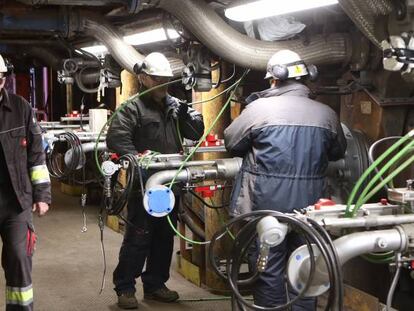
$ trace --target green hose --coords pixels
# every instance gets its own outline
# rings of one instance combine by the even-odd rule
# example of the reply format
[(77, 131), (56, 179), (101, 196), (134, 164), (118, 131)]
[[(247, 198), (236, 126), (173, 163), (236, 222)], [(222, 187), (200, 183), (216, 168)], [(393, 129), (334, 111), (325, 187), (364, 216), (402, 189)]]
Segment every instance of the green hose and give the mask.
[[(233, 85), (234, 88), (228, 99), (220, 111), (215, 119), (212, 124), (200, 139), (198, 143), (192, 151), (186, 158), (181, 165), (177, 171), (177, 172), (172, 180), (169, 184), (169, 188), (170, 190), (175, 182), (177, 177), (184, 167), (185, 165), (194, 154), (206, 137), (211, 131), (219, 119), (222, 115), (229, 104), (237, 89), (237, 88), (249, 71), (250, 70), (246, 70), (239, 80)], [(211, 243), (211, 241), (200, 242), (198, 241), (194, 241), (184, 236), (176, 229), (171, 220), (169, 215), (167, 215), (168, 222), (174, 232), (181, 238), (190, 243), (201, 245), (205, 245)]]
[[(396, 169), (381, 182), (363, 198), (361, 200), (361, 205), (364, 204), (381, 189), (385, 185), (402, 171), (406, 168), (412, 163), (414, 162), (414, 156), (411, 156), (410, 158), (405, 161)], [(356, 214), (352, 213), (352, 217)]]
[(412, 141), (396, 154), (391, 160), (387, 162), (387, 164), (383, 166), (379, 172), (373, 177), (360, 195), (354, 207), (351, 211), (354, 216), (356, 213), (362, 205), (362, 201), (369, 191), (370, 191), (377, 181), (377, 180), (381, 179), (383, 174), (390, 168), (398, 162), (401, 158), (405, 156), (412, 146), (414, 146), (414, 141)]
[(169, 186), (170, 190), (172, 186), (180, 172), (182, 171), (185, 165), (192, 157), (200, 146), (204, 141), (207, 136), (211, 131), (224, 112), (227, 108), (230, 103), (232, 98), (236, 92), (237, 88), (249, 71), (250, 70), (246, 70), (239, 80), (238, 79), (234, 85), (233, 83), (233, 89), (228, 99), (214, 120), (211, 125), (203, 135), (197, 144), (186, 158), (178, 169)]
[(378, 165), (388, 156), (395, 150), (409, 139), (414, 135), (414, 131), (411, 131), (408, 133), (400, 139), (395, 143), (388, 149), (377, 159), (373, 162), (358, 180), (351, 193), (348, 199), (347, 204), (345, 215), (347, 217), (352, 217), (353, 213), (351, 210), (351, 206), (360, 188), (364, 182), (365, 180)]

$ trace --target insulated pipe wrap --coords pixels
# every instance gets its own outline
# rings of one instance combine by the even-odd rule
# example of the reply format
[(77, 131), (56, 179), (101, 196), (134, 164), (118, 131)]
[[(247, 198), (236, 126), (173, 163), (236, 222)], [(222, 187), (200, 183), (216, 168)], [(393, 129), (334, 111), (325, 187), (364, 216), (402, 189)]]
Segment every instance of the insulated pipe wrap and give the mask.
[(121, 34), (118, 33), (105, 19), (100, 16), (95, 14), (82, 12), (81, 15), (81, 22), (84, 29), (87, 34), (94, 37), (105, 45), (108, 49), (110, 53), (120, 65), (131, 73), (134, 74), (133, 68), (135, 64), (140, 63), (144, 60), (144, 56), (137, 52), (134, 47), (124, 42)]
[(309, 44), (305, 46), (300, 40), (291, 40), (277, 43), (257, 40), (240, 33), (227, 24), (209, 5), (202, 1), (161, 0), (159, 6), (173, 15), (178, 19), (206, 46), (216, 54), (229, 62), (233, 63), (242, 67), (265, 71), (268, 60), (273, 54), (282, 49), (291, 49), (298, 53), (307, 62), (319, 65), (342, 63), (348, 62), (351, 55), (350, 41), (347, 34), (333, 34), (326, 36), (318, 36), (312, 37)]
[(392, 10), (393, 6), (391, 1), (387, 0), (366, 0), (362, 1), (358, 0), (338, 0), (340, 5), (345, 12), (356, 25), (359, 29), (372, 43), (378, 47), (380, 47), (380, 40), (376, 37), (375, 32), (375, 17), (382, 15), (388, 15)]

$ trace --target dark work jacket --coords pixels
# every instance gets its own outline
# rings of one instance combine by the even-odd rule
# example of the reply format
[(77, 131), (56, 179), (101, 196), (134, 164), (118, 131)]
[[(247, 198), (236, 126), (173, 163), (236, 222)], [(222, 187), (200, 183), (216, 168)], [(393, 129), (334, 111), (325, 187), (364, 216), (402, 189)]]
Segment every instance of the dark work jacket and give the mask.
[(162, 109), (148, 94), (140, 99), (137, 99), (129, 104), (115, 116), (108, 130), (106, 140), (108, 148), (120, 155), (130, 153), (135, 154), (140, 153), (146, 150), (150, 150), (162, 153), (179, 153), (182, 149), (177, 130), (177, 117), (181, 136), (193, 140), (197, 140), (202, 137), (204, 130), (204, 125), (202, 115), (190, 107), (186, 115), (179, 118), (176, 112), (180, 104), (179, 100), (169, 95), (165, 99), (164, 106)]
[(295, 81), (287, 81), (279, 86), (254, 94), (248, 98), (248, 104), (239, 117), (234, 120), (224, 133), (226, 148), (235, 156), (243, 157), (242, 167), (236, 179), (231, 199), (230, 212), (234, 216), (257, 210), (274, 210), (284, 212), (291, 212), (294, 208), (299, 209), (315, 203), (319, 198), (323, 197), (325, 188), (325, 173), (329, 161), (334, 161), (343, 157), (346, 149), (346, 141), (341, 127), (335, 112), (327, 106), (308, 98), (310, 90), (304, 85)]
[(3, 97), (0, 103), (0, 141), (3, 151), (11, 183), (19, 203), (22, 209), (26, 209), (31, 208), (33, 203), (43, 202), (51, 204), (51, 193), (50, 180), (45, 161), (45, 155), (42, 143), (42, 136), (41, 130), (36, 120), (33, 110), (27, 101), (21, 97), (13, 94), (9, 94), (4, 88), (1, 93)]

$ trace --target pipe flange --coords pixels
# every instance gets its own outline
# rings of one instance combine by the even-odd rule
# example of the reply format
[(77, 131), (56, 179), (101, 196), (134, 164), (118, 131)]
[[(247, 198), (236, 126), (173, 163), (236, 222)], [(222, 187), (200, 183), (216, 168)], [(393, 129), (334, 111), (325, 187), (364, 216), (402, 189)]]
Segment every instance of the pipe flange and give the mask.
[(175, 203), (175, 197), (173, 191), (167, 187), (163, 185), (159, 185), (153, 187), (146, 191), (143, 200), (144, 207), (148, 214), (155, 217), (163, 217), (167, 215), (173, 211)]
[[(307, 245), (302, 245), (293, 252), (289, 258), (287, 268), (287, 273), (289, 282), (292, 288), (297, 292), (301, 292), (306, 284), (307, 280), (302, 278), (300, 274), (303, 269), (309, 270), (310, 263), (309, 262), (310, 257)], [(330, 287), (329, 281), (322, 285), (311, 285), (308, 289), (305, 294), (306, 297), (315, 297), (320, 295), (326, 292)], [(312, 244), (312, 248), (314, 253), (315, 260), (320, 254), (319, 248), (314, 244)]]
[(397, 229), (400, 234), (401, 238), (401, 247), (399, 251), (404, 252), (408, 250), (410, 248), (414, 248), (414, 224), (401, 224), (403, 225), (396, 226), (395, 229)]

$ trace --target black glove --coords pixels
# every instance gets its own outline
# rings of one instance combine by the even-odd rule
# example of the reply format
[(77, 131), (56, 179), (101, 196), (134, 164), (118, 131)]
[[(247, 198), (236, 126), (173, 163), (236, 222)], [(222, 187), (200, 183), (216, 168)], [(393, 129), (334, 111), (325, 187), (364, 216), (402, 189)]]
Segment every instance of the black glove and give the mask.
[(185, 118), (187, 117), (188, 109), (188, 105), (185, 103), (180, 103), (180, 105), (177, 109), (177, 116), (180, 118)]

